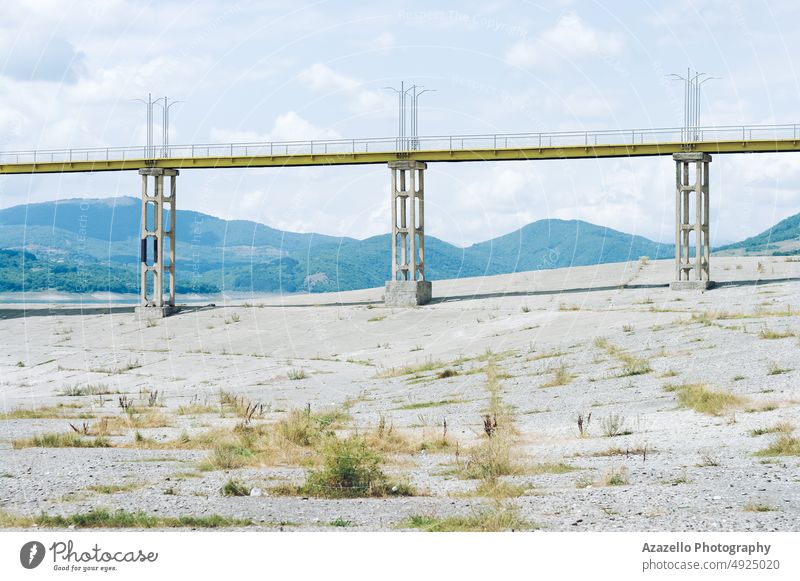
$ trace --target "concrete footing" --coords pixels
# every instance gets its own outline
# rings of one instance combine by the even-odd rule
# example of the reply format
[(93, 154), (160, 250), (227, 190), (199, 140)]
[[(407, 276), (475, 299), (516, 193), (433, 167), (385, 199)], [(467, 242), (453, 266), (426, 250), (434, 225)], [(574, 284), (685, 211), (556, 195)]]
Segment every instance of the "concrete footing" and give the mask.
[(155, 319), (164, 318), (176, 313), (179, 312), (180, 308), (175, 306), (165, 305), (160, 307), (156, 306), (137, 306), (135, 309), (136, 316), (141, 319)]
[(430, 281), (387, 281), (385, 288), (385, 305), (391, 307), (410, 307), (423, 305), (429, 303), (432, 297), (432, 285)]
[(681, 281), (672, 281), (670, 284), (670, 289), (676, 291), (695, 290), (693, 291), (699, 290), (704, 291), (714, 287), (714, 282), (707, 280), (694, 280), (688, 281), (685, 280)]

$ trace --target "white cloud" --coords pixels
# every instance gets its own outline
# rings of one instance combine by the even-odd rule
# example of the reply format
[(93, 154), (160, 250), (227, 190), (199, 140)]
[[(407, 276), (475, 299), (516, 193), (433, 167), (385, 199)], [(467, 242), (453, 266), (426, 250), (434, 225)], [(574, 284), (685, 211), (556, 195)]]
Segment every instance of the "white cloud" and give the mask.
[(339, 73), (322, 63), (316, 63), (301, 71), (297, 77), (302, 84), (319, 93), (342, 93), (348, 97), (351, 110), (360, 114), (392, 108), (394, 103), (389, 94), (373, 90), (365, 89), (363, 81)]
[(251, 143), (277, 141), (288, 141), (338, 139), (342, 136), (333, 129), (318, 127), (292, 110), (277, 116), (271, 130), (267, 133), (261, 133), (251, 130), (231, 130), (220, 128), (213, 128), (210, 134), (212, 141), (220, 143)]
[(569, 12), (560, 17), (555, 26), (542, 32), (536, 39), (519, 41), (511, 46), (506, 55), (506, 59), (511, 65), (528, 68), (547, 68), (554, 65), (553, 58), (559, 58), (573, 61), (589, 57), (605, 57), (619, 54), (624, 44), (622, 37), (615, 33), (600, 31), (588, 25), (574, 12)]

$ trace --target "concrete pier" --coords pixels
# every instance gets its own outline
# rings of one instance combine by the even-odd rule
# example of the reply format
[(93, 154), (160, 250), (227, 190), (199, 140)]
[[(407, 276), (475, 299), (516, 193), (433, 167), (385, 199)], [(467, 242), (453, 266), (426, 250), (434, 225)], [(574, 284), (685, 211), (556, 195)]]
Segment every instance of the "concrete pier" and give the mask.
[[(676, 165), (676, 231), (675, 254), (675, 277), (669, 287), (674, 290), (705, 290), (713, 286), (710, 276), (710, 249), (709, 226), (710, 222), (709, 183), (709, 166), (712, 156), (701, 152), (685, 152), (673, 154)], [(694, 246), (694, 257), (690, 256), (691, 246)]]
[(386, 290), (384, 299), (386, 306), (418, 306), (430, 302), (432, 291), (431, 282), (425, 279), (424, 192), (424, 172), (427, 167), (425, 163), (416, 161), (397, 161), (388, 163), (391, 173), (392, 241), (392, 279), (386, 283)]
[[(178, 170), (158, 168), (146, 168), (138, 171), (142, 178), (142, 215), (140, 283), (140, 305), (135, 309), (138, 316), (146, 318), (162, 318), (176, 311), (175, 300), (175, 257), (176, 179), (179, 174)], [(165, 192), (164, 183), (164, 176), (170, 177), (169, 187)], [(165, 282), (167, 287), (167, 297), (164, 296)], [(152, 179), (152, 190), (147, 186)], [(165, 211), (169, 213), (165, 220)]]

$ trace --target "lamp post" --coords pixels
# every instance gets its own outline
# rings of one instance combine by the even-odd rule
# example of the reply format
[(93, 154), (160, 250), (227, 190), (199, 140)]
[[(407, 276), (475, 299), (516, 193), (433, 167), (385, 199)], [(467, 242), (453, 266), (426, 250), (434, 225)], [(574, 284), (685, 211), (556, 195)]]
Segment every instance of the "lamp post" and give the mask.
[(719, 77), (707, 77), (701, 80), (701, 78), (709, 74), (697, 72), (692, 76), (691, 68), (687, 68), (687, 73), (685, 77), (674, 73), (667, 76), (676, 80), (681, 80), (685, 82), (684, 101), (684, 125), (682, 129), (681, 140), (684, 143), (690, 140), (698, 141), (700, 89), (700, 86), (705, 82)]
[(168, 157), (169, 149), (169, 111), (171, 107), (185, 101), (175, 101), (169, 102), (169, 97), (165, 96), (162, 98), (158, 99), (155, 103), (163, 100), (163, 104), (157, 103), (162, 107), (163, 113), (163, 134), (162, 157)]
[[(400, 89), (392, 87), (384, 87), (384, 89), (393, 91), (398, 94), (398, 137), (397, 150), (418, 149), (418, 98), (422, 93), (436, 91), (433, 89), (426, 89), (422, 86), (415, 85), (406, 88), (404, 80), (400, 85)], [(411, 105), (410, 120), (408, 116), (406, 100), (406, 96), (410, 97)], [(407, 139), (407, 125), (410, 132), (411, 140)]]

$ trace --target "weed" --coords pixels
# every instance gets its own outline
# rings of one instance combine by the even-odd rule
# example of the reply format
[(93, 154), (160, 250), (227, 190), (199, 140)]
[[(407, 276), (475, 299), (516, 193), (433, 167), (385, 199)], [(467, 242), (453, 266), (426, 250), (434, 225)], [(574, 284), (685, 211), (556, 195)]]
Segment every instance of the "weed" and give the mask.
[(413, 490), (408, 485), (391, 483), (381, 469), (382, 458), (361, 436), (353, 435), (343, 439), (334, 437), (328, 438), (322, 447), (322, 468), (310, 471), (305, 483), (301, 488), (302, 493), (314, 496), (329, 498), (340, 498), (374, 496), (380, 497), (389, 495), (406, 496), (413, 494)]
[(629, 476), (627, 468), (623, 467), (613, 467), (605, 472), (598, 483), (598, 485), (605, 486), (620, 486), (629, 484)]
[(583, 414), (579, 414), (577, 420), (577, 424), (580, 438), (588, 437), (588, 433), (591, 421), (592, 414), (590, 411), (585, 418)]
[(776, 330), (770, 329), (765, 326), (763, 326), (759, 333), (759, 337), (762, 339), (781, 339), (791, 337), (795, 335), (793, 331), (787, 330)]
[(84, 386), (73, 385), (75, 386), (66, 386), (59, 391), (58, 395), (71, 397), (90, 396), (97, 396), (120, 393), (110, 389), (107, 384), (88, 384)]
[(294, 381), (305, 379), (307, 376), (303, 369), (291, 369), (288, 373), (288, 379)]
[(790, 433), (794, 430), (794, 426), (788, 422), (782, 422), (777, 424), (770, 427), (757, 428), (750, 430), (750, 435), (755, 437), (767, 434), (776, 433)]
[(439, 517), (423, 515), (413, 515), (404, 523), (406, 527), (419, 529), (426, 532), (492, 532), (520, 530), (530, 530), (537, 527), (533, 523), (523, 520), (519, 514), (519, 509), (512, 505), (505, 505), (497, 503), (493, 506), (479, 508), (469, 515), (461, 516)]
[(54, 448), (95, 448), (110, 447), (111, 445), (107, 439), (103, 437), (85, 438), (76, 433), (52, 433), (33, 436), (31, 439), (14, 440), (12, 444), (15, 449), (31, 447)]
[(746, 398), (729, 393), (713, 391), (709, 389), (703, 384), (684, 384), (680, 385), (668, 385), (664, 387), (665, 391), (676, 392), (678, 396), (678, 402), (681, 407), (689, 408), (701, 413), (709, 415), (718, 416), (728, 409), (741, 407), (746, 402)]
[(633, 432), (625, 426), (625, 417), (619, 414), (611, 414), (602, 420), (601, 424), (603, 431), (605, 437), (613, 437), (633, 434)]
[(768, 369), (767, 375), (770, 375), (768, 376), (783, 374), (792, 370), (790, 369), (780, 367), (777, 362), (770, 362)]
[(773, 507), (763, 503), (749, 502), (743, 506), (742, 510), (746, 512), (767, 512), (773, 511), (777, 510)]
[(418, 402), (404, 405), (396, 409), (403, 410), (413, 410), (457, 404), (462, 402), (461, 400), (453, 399), (448, 399), (444, 400), (423, 402)]
[(86, 489), (102, 494), (113, 494), (121, 492), (128, 492), (134, 490), (141, 485), (134, 483), (128, 483), (126, 484), (121, 484), (91, 485)]
[(230, 479), (221, 487), (220, 491), (223, 496), (250, 496), (250, 488), (238, 479)]
[(755, 453), (756, 456), (800, 456), (800, 438), (784, 433), (779, 436), (771, 445), (766, 448)]
[(718, 457), (711, 452), (702, 452), (700, 462), (696, 465), (699, 467), (718, 467), (721, 463)]
[(568, 366), (564, 361), (560, 361), (558, 366), (553, 373), (553, 378), (549, 381), (541, 385), (540, 387), (545, 388), (565, 385), (571, 382), (574, 376), (569, 370)]

